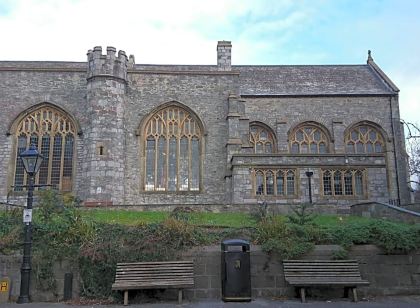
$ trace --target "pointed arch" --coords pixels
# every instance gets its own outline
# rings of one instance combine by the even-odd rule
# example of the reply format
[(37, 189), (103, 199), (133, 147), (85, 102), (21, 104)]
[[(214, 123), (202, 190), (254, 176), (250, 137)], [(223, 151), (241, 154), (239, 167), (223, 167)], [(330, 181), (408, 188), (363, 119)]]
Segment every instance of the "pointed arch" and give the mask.
[(71, 191), (73, 188), (75, 169), (75, 159), (76, 137), (78, 134), (77, 125), (69, 114), (60, 108), (48, 103), (43, 103), (32, 107), (24, 111), (19, 115), (11, 126), (10, 132), (14, 137), (14, 146), (13, 150), (15, 166), (13, 180), (16, 191), (23, 190), (22, 185), (26, 185), (27, 181), (27, 176), (24, 170), (19, 154), (27, 149), (30, 144), (34, 144), (38, 150), (45, 157), (35, 179), (35, 184), (44, 185), (53, 185), (60, 190), (65, 191)]
[(24, 118), (28, 115), (37, 110), (45, 107), (45, 108), (49, 107), (55, 109), (61, 113), (67, 116), (72, 122), (74, 124), (77, 135), (83, 135), (83, 134), (79, 121), (73, 116), (71, 112), (70, 112), (64, 108), (52, 103), (48, 102), (42, 102), (40, 103), (32, 106), (24, 110), (18, 114), (18, 116), (13, 119), (8, 126), (8, 129), (6, 133), (8, 135), (12, 135), (16, 133), (17, 126), (21, 121)]

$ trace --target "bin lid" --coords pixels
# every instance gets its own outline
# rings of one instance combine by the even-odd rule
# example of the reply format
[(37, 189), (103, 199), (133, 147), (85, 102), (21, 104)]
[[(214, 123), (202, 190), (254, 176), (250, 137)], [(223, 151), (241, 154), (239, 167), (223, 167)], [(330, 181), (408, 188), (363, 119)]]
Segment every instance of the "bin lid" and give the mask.
[(225, 247), (230, 246), (245, 246), (247, 251), (248, 249), (249, 251), (250, 247), (249, 241), (241, 239), (230, 239), (222, 241), (221, 246), (222, 250), (225, 250)]

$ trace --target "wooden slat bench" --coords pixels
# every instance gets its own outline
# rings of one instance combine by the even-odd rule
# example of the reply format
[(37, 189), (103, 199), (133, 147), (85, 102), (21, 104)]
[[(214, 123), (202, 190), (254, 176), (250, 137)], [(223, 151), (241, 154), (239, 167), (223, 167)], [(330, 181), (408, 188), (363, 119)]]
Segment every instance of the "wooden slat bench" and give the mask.
[(324, 286), (344, 286), (346, 294), (351, 288), (354, 302), (357, 302), (357, 296), (356, 287), (359, 285), (368, 285), (369, 281), (362, 280), (357, 260), (283, 260), (283, 264), (285, 279), (290, 285), (300, 288), (300, 294), (302, 302), (305, 302), (305, 287)]
[(194, 286), (193, 266), (193, 261), (170, 261), (168, 262), (149, 262), (127, 263), (118, 263), (116, 271), (115, 281), (112, 286), (112, 290), (119, 290), (124, 291), (124, 305), (128, 305), (128, 291), (136, 289), (159, 289), (174, 288), (178, 289), (178, 302), (182, 304), (182, 290), (185, 288), (189, 288)]

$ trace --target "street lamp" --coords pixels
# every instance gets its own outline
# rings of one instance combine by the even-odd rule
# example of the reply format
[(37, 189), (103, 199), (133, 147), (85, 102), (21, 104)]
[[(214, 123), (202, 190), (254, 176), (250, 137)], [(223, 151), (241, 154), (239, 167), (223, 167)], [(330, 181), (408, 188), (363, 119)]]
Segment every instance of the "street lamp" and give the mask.
[(24, 231), (24, 240), (23, 259), (21, 269), (21, 279), (20, 294), (17, 303), (29, 303), (30, 276), (31, 274), (31, 260), (32, 238), (32, 209), (34, 185), (34, 176), (39, 170), (44, 157), (38, 152), (35, 145), (31, 143), (30, 147), (19, 155), (23, 163), (25, 171), (28, 175), (28, 185), (27, 206), (24, 212), (23, 220), (25, 224)]

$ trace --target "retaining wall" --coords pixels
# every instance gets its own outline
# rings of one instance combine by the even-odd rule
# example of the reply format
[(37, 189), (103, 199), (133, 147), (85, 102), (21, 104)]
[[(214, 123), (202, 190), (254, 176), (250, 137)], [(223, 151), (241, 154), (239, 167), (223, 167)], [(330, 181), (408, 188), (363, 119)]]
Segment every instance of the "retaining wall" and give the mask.
[[(348, 257), (359, 261), (362, 278), (369, 281), (371, 285), (358, 288), (360, 297), (371, 295), (375, 296), (386, 295), (420, 295), (420, 250), (405, 254), (386, 255), (381, 249), (372, 245), (360, 245), (352, 248)], [(195, 248), (182, 254), (181, 258), (186, 260), (190, 259), (194, 260), (195, 288), (185, 290), (185, 298), (190, 300), (212, 298), (221, 298), (221, 253), (220, 246), (208, 246)], [(263, 252), (260, 247), (252, 245), (251, 250), (251, 273), (252, 297), (295, 297), (294, 289), (285, 283), (282, 265), (280, 258), (274, 255), (270, 256)], [(34, 301), (54, 301), (63, 298), (63, 280), (65, 272), (73, 272), (74, 276), (73, 287), (73, 296), (77, 298), (79, 287), (79, 276), (74, 266), (67, 262), (62, 262), (54, 267), (54, 272), (58, 280), (57, 289), (57, 295), (36, 290), (36, 281), (32, 283), (32, 296)], [(0, 274), (10, 277), (12, 281), (12, 297), (14, 301), (19, 293), (21, 256), (0, 256)], [(318, 245), (312, 252), (306, 255), (303, 259), (331, 259), (333, 252), (339, 250), (340, 246), (332, 245)], [(172, 301), (176, 299), (176, 290), (164, 290), (145, 293), (130, 291), (130, 299), (135, 296), (140, 296), (144, 299), (151, 296)], [(343, 288), (332, 289), (322, 288), (309, 290), (309, 296), (330, 297), (339, 297), (343, 295)]]

